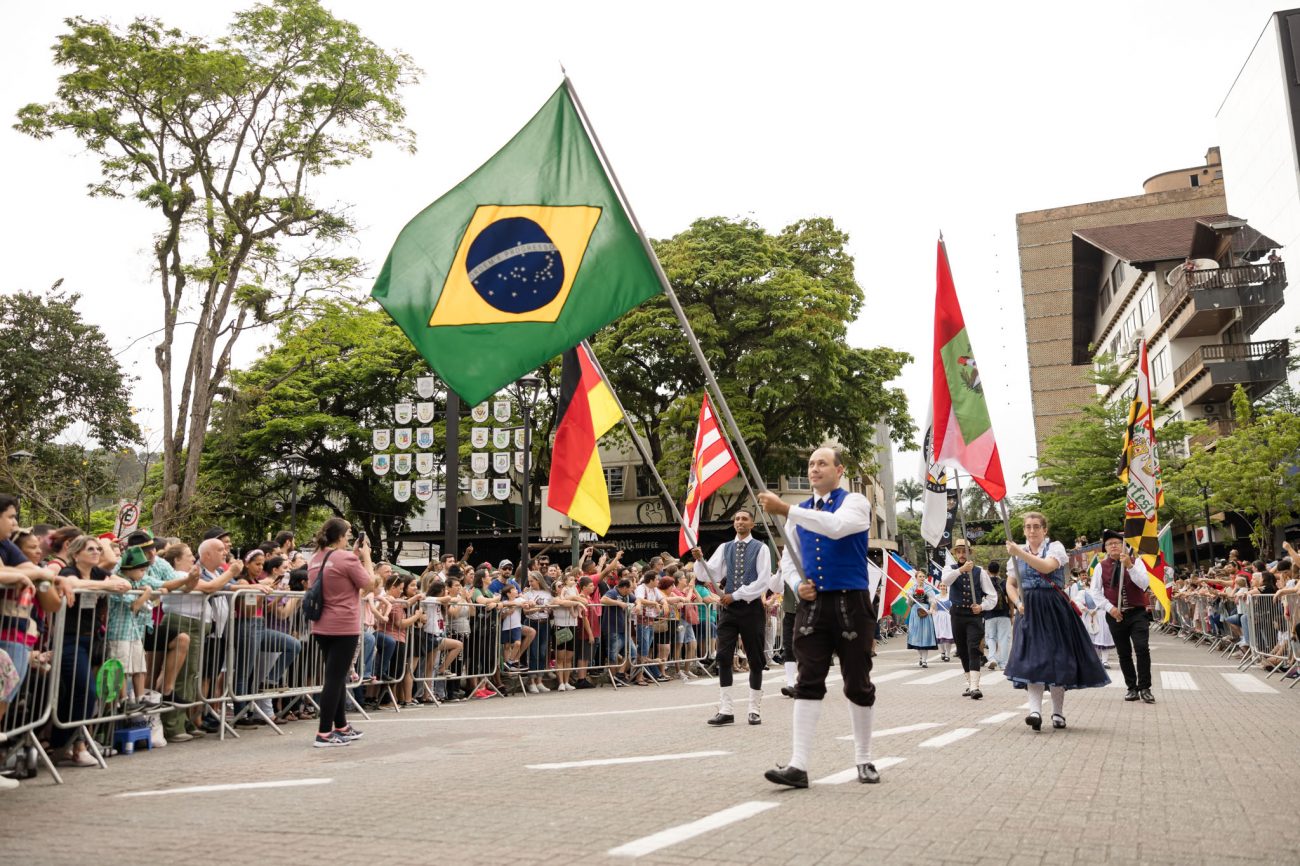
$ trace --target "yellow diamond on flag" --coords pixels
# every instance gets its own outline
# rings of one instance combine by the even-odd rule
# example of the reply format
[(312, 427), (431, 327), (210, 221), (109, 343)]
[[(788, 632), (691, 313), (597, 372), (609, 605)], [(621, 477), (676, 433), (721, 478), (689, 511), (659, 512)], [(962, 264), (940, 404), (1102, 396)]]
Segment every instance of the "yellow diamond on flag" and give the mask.
[(601, 212), (601, 208), (589, 206), (478, 205), (463, 235), (429, 321), (429, 327), (499, 324), (521, 322), (555, 323), (564, 307)]

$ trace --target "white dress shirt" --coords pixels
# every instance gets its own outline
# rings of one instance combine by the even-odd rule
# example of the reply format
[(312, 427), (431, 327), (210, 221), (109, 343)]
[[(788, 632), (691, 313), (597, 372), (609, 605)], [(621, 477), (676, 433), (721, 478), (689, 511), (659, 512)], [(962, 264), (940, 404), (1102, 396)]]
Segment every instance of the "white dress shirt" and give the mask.
[[(996, 589), (993, 584), (986, 569), (980, 568), (981, 576), (980, 587), (983, 597), (975, 603), (980, 604), (981, 612), (991, 610), (997, 605), (997, 598)], [(949, 588), (964, 574), (960, 566), (943, 570), (941, 578), (942, 585)]]
[[(826, 500), (827, 496), (817, 495), (810, 506), (795, 506), (791, 508), (787, 517), (787, 527), (800, 527), (832, 539), (838, 539), (859, 532), (869, 532), (871, 525), (871, 507), (865, 496), (859, 493), (848, 493), (837, 511), (815, 510), (815, 504)], [(800, 581), (799, 572), (795, 568), (790, 549), (802, 559), (798, 534), (790, 530), (786, 535), (789, 546), (782, 556), (779, 566), (779, 574), (785, 583), (796, 589)]]
[[(742, 538), (737, 534), (735, 542), (743, 541), (760, 545), (756, 563), (757, 578), (751, 583), (739, 586), (732, 594), (733, 600), (746, 602), (759, 599), (765, 591), (780, 592), (780, 584), (772, 571), (770, 550), (768, 545), (756, 539), (752, 535)], [(706, 561), (696, 561), (696, 571), (707, 581), (722, 589), (724, 584), (726, 565), (724, 555), (726, 543), (718, 546), (713, 555)], [(743, 579), (743, 575), (739, 575), (737, 579)]]
[[(1106, 599), (1101, 571), (1104, 560), (1099, 562), (1092, 570), (1089, 594), (1095, 603), (1103, 612), (1108, 613), (1116, 607)], [(1128, 576), (1137, 587), (1144, 591), (1148, 589), (1150, 582), (1150, 576), (1143, 560), (1138, 556), (1132, 569), (1128, 569)], [(1122, 561), (1117, 567), (1123, 571)], [(1123, 592), (1122, 580), (1119, 593)]]

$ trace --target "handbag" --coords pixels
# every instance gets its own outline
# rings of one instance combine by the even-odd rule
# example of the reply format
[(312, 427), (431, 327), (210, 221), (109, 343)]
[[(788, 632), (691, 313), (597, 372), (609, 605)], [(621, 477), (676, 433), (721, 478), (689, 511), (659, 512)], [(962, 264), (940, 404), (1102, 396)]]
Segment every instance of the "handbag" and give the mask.
[(323, 588), (325, 568), (329, 558), (336, 549), (330, 549), (326, 553), (322, 561), (317, 581), (307, 587), (301, 603), (301, 608), (306, 619), (312, 622), (318, 621), (323, 614), (324, 608)]
[(555, 632), (555, 640), (557, 644), (564, 644), (573, 640), (574, 634), (573, 628), (569, 627), (560, 627)]
[(661, 618), (653, 621), (652, 624), (652, 631), (657, 634), (668, 632), (669, 622), (665, 619)]

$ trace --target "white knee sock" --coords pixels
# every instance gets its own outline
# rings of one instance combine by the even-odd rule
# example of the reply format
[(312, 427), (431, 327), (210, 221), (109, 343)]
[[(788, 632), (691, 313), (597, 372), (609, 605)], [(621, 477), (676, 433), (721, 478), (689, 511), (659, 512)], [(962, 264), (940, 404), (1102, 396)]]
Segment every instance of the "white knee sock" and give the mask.
[(1100, 661), (1104, 664), (1108, 663), (1109, 654), (1109, 650), (1100, 648), (1097, 650)]
[(1044, 689), (1044, 684), (1030, 683), (1027, 687), (1029, 702), (1029, 709), (1031, 713), (1036, 713), (1041, 715)]
[(787, 686), (792, 688), (796, 685), (797, 677), (797, 662), (786, 661), (784, 665), (785, 681)]
[(965, 670), (964, 675), (966, 683), (968, 689), (971, 688), (971, 672)]
[(733, 715), (733, 704), (730, 687), (720, 687), (720, 694), (719, 713), (725, 715)]
[(761, 705), (763, 694), (762, 690), (756, 690), (751, 688), (749, 691), (749, 705), (748, 712), (755, 714), (761, 714)]
[(796, 699), (794, 703), (793, 718), (793, 740), (792, 753), (788, 766), (804, 770), (808, 769), (818, 719), (823, 705), (820, 700), (806, 700)]
[(920, 661), (924, 662), (928, 660), (928, 650), (918, 650)]
[(1065, 693), (1064, 687), (1059, 686), (1051, 686), (1050, 693), (1053, 714), (1058, 715), (1063, 715), (1063, 708)]
[(980, 667), (975, 667), (968, 675), (968, 677), (972, 690), (976, 690), (980, 689), (981, 671)]
[(871, 763), (871, 744), (874, 707), (861, 706), (850, 702), (849, 707), (855, 750), (855, 764)]

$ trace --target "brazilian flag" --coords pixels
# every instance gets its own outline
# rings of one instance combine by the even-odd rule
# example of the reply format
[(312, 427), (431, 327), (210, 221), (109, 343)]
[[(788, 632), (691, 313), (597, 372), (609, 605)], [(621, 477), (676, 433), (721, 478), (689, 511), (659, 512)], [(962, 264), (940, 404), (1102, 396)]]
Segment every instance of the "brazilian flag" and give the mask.
[(581, 342), (591, 334), (660, 291), (656, 272), (593, 147), (565, 83), (527, 124), (483, 166), (412, 219), (398, 236), (371, 292), (436, 372), (467, 404), (479, 403), (515, 379)]

